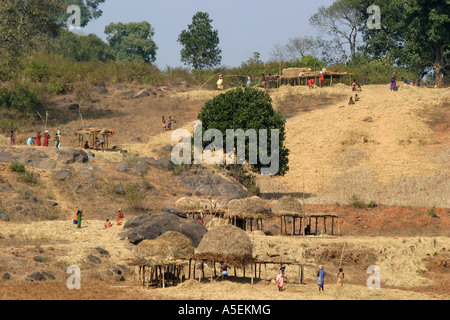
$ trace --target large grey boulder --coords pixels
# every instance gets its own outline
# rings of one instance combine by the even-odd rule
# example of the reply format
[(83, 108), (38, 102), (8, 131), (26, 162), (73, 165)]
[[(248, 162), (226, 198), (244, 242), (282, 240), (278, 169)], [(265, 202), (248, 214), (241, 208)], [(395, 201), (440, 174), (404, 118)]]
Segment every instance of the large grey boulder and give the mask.
[(248, 190), (239, 183), (233, 180), (225, 178), (217, 174), (207, 175), (209, 176), (190, 175), (186, 175), (188, 176), (181, 175), (178, 179), (184, 187), (193, 191), (197, 194), (201, 196), (226, 196), (230, 198), (238, 199), (247, 197), (249, 194)]
[(38, 169), (55, 169), (56, 165), (57, 165), (56, 161), (50, 158), (43, 148), (35, 148), (32, 147), (28, 148), (15, 148), (10, 151), (10, 157), (8, 157), (5, 150), (0, 157), (6, 160), (10, 160), (7, 162), (17, 161), (28, 166)]
[(86, 152), (84, 150), (71, 148), (66, 148), (68, 149), (59, 149), (55, 152), (57, 155), (57, 161), (59, 161), (65, 164), (81, 163), (85, 163), (88, 162), (88, 156)]
[(156, 168), (160, 170), (167, 171), (171, 169), (172, 163), (171, 158), (155, 159), (151, 157), (144, 157), (138, 159), (138, 163), (148, 165), (148, 166)]

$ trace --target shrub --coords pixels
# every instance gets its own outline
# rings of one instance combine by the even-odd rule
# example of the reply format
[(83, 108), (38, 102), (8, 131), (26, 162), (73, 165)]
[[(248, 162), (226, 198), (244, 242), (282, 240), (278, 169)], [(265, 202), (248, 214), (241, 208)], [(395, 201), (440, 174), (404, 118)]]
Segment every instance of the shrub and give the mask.
[(429, 216), (433, 218), (437, 218), (438, 217), (435, 210), (436, 209), (434, 205), (432, 208), (428, 210), (428, 212)]
[(364, 202), (362, 202), (360, 198), (356, 195), (353, 195), (350, 199), (350, 206), (354, 208), (364, 208), (365, 206)]
[(376, 202), (372, 200), (372, 201), (369, 202), (367, 206), (370, 208), (374, 208), (377, 207), (377, 203)]
[(17, 161), (13, 161), (10, 165), (11, 171), (19, 173), (22, 173), (26, 171), (25, 166), (25, 165)]
[(135, 186), (131, 186), (133, 187), (127, 187), (125, 191), (125, 199), (126, 199), (131, 210), (136, 211), (142, 209), (143, 201), (146, 197), (146, 193), (142, 190)]
[(38, 183), (38, 179), (36, 174), (32, 171), (24, 171), (19, 175), (18, 180), (26, 183), (32, 185), (34, 185)]

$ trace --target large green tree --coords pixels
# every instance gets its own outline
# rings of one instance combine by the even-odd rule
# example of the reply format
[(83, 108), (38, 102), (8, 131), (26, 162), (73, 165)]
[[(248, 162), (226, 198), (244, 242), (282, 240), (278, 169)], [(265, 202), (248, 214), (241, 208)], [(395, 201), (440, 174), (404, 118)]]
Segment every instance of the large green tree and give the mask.
[(450, 68), (450, 0), (417, 0), (413, 1), (403, 0), (361, 0), (361, 3), (368, 6), (372, 4), (379, 6), (381, 17), (381, 29), (369, 28), (363, 24), (362, 32), (365, 43), (364, 52), (373, 57), (388, 57), (398, 65), (406, 66), (423, 75), (428, 68), (434, 68), (436, 86), (445, 86), (448, 79)]
[[(204, 137), (206, 132), (210, 129), (220, 132), (223, 145), (221, 146), (226, 153), (230, 152), (236, 155), (236, 164), (240, 161), (246, 161), (251, 164), (252, 170), (264, 173), (264, 169), (269, 172), (264, 174), (279, 175), (284, 175), (288, 170), (288, 160), (289, 150), (284, 146), (285, 134), (285, 121), (281, 112), (275, 112), (272, 106), (272, 101), (269, 94), (261, 90), (253, 88), (238, 88), (216, 96), (205, 103), (198, 116), (199, 119), (202, 123), (202, 137)], [(258, 147), (254, 144), (250, 142), (250, 138), (255, 131), (258, 139)], [(227, 138), (234, 142), (235, 149), (227, 149), (228, 145)], [(278, 144), (272, 144), (277, 141), (274, 137), (276, 133), (271, 130), (278, 130)], [(272, 157), (270, 163), (263, 158), (266, 156)], [(228, 128), (235, 133), (229, 136), (227, 134)], [(267, 139), (261, 136), (267, 129)], [(209, 142), (205, 141), (202, 147), (208, 147)], [(240, 143), (245, 144), (243, 149)]]
[(23, 54), (37, 48), (43, 47), (59, 34), (60, 29), (58, 21), (63, 9), (60, 2), (56, 0), (2, 0), (0, 3), (0, 53), (3, 59), (10, 60), (17, 59)]
[(188, 29), (181, 32), (179, 36), (178, 41), (183, 47), (181, 51), (181, 61), (187, 65), (191, 65), (195, 69), (202, 69), (215, 66), (221, 63), (221, 49), (218, 47), (219, 43), (218, 30), (214, 30), (211, 24), (214, 21), (209, 18), (209, 13), (197, 12), (193, 17), (192, 24), (188, 25)]
[(115, 54), (118, 60), (123, 61), (127, 61), (142, 60), (148, 63), (153, 63), (156, 59), (156, 52), (158, 48), (153, 39), (154, 33), (154, 29), (149, 22), (144, 21), (139, 23), (112, 23), (105, 27), (105, 33), (110, 46)]

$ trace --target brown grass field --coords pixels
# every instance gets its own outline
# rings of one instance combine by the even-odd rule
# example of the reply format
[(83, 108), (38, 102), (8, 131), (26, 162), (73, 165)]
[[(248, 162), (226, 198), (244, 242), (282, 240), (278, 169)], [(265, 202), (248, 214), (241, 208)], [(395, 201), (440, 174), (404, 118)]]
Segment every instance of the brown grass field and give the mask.
[[(0, 164), (0, 186), (4, 187), (0, 193), (0, 206), (10, 214), (11, 221), (0, 221), (0, 275), (9, 272), (11, 280), (0, 279), (0, 299), (7, 300), (382, 300), (448, 300), (450, 293), (450, 269), (447, 265), (450, 245), (450, 180), (449, 89), (401, 86), (399, 92), (389, 92), (388, 85), (365, 86), (358, 94), (361, 98), (354, 106), (346, 103), (353, 93), (348, 86), (339, 84), (332, 87), (315, 88), (285, 86), (269, 91), (274, 107), (285, 115), (290, 169), (284, 177), (257, 176), (257, 181), (267, 205), (272, 207), (275, 197), (291, 194), (301, 197), (306, 212), (333, 212), (339, 215), (338, 235), (296, 237), (247, 232), (254, 245), (254, 255), (274, 253), (311, 264), (305, 268), (305, 285), (298, 284), (298, 270), (296, 266), (287, 266), (287, 283), (284, 292), (278, 292), (274, 280), (278, 269), (277, 265), (268, 266), (266, 279), (250, 284), (249, 271), (244, 279), (240, 270), (226, 282), (211, 279), (208, 270), (202, 282), (192, 279), (175, 287), (142, 289), (136, 286), (136, 275), (133, 267), (125, 275), (125, 281), (118, 282), (104, 272), (118, 264), (125, 264), (133, 255), (133, 245), (120, 238), (121, 227), (104, 229), (103, 224), (106, 218), (112, 219), (118, 207), (125, 208), (127, 220), (137, 214), (128, 209), (128, 203), (112, 192), (118, 183), (129, 185), (144, 180), (152, 183), (158, 191), (147, 194), (143, 206), (156, 214), (163, 207), (171, 206), (187, 192), (173, 178), (172, 173), (151, 169), (142, 177), (115, 172), (115, 164), (125, 158), (120, 152), (95, 151), (96, 159), (87, 165), (99, 174), (92, 180), (78, 180), (74, 178), (67, 183), (53, 180), (49, 171), (36, 169), (40, 180), (38, 185), (30, 186), (19, 181), (7, 164)], [(77, 147), (77, 137), (72, 133), (84, 125), (114, 129), (115, 134), (109, 144), (128, 150), (128, 155), (162, 157), (161, 147), (172, 143), (171, 132), (161, 130), (161, 116), (173, 116), (177, 121), (175, 128), (193, 129), (193, 123), (204, 102), (220, 92), (207, 90), (166, 88), (156, 96), (134, 99), (121, 93), (130, 90), (139, 91), (141, 87), (128, 84), (124, 87), (109, 85), (107, 95), (94, 94), (89, 100), (79, 102), (74, 95), (56, 96), (48, 101), (49, 122), (47, 128), (52, 132), (62, 130), (63, 147)], [(71, 265), (79, 265), (82, 273), (81, 290), (68, 290), (66, 268)], [(371, 290), (366, 287), (367, 267), (375, 264), (381, 269), (381, 290)], [(17, 208), (30, 194), (38, 200), (34, 215), (22, 216)], [(33, 283), (25, 281), (26, 275), (36, 271), (50, 271), (56, 279)], [(86, 215), (84, 227), (76, 230), (71, 222), (79, 204), (83, 205)], [(326, 271), (325, 292), (319, 294), (315, 280), (315, 274), (320, 263)], [(110, 252), (99, 265), (89, 262), (85, 257), (95, 253), (98, 246)], [(37, 130), (43, 130), (42, 122), (35, 122), (28, 132), (19, 133), (17, 141), (21, 144)], [(337, 290), (335, 274), (341, 263), (346, 275), (343, 290)], [(377, 204), (376, 208), (356, 208), (351, 200), (355, 196), (364, 204), (374, 200)], [(80, 103), (81, 113), (67, 109), (71, 103)], [(60, 204), (56, 209), (43, 204), (53, 199)], [(279, 220), (265, 221), (265, 225), (276, 229)], [(33, 256), (45, 256), (43, 261), (34, 261)], [(81, 165), (71, 165), (79, 171), (86, 167)], [(143, 143), (131, 142), (138, 136)], [(362, 121), (369, 116), (373, 121)]]

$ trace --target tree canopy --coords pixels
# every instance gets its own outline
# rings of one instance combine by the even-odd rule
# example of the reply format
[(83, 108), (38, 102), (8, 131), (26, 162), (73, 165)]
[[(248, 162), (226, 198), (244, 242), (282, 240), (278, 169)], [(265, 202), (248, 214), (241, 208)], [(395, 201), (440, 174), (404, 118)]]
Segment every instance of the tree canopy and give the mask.
[[(107, 0), (60, 0), (61, 3), (66, 10), (69, 6), (74, 5), (79, 6), (81, 15), (80, 18), (80, 26), (85, 27), (91, 20), (99, 18), (103, 13), (99, 8), (100, 4), (104, 3)], [(62, 23), (65, 23), (72, 14), (65, 11), (61, 16)]]
[(181, 61), (187, 65), (191, 65), (196, 70), (215, 66), (220, 64), (222, 58), (221, 55), (221, 50), (218, 46), (219, 43), (218, 30), (214, 30), (211, 24), (213, 20), (209, 19), (209, 13), (198, 12), (193, 16), (192, 23), (188, 27), (188, 29), (181, 32), (179, 36), (178, 41), (183, 47), (181, 51)]

